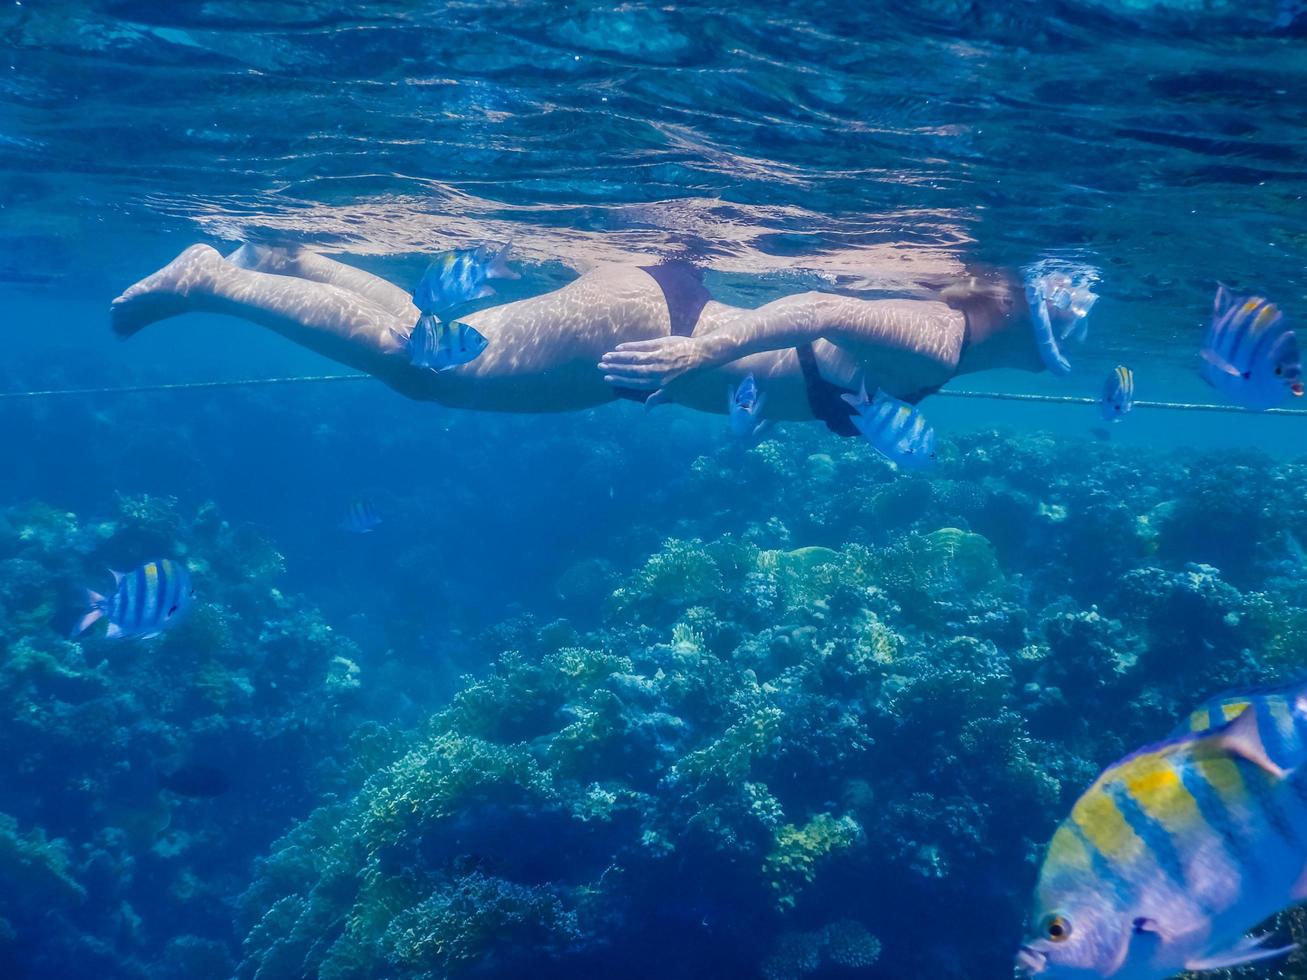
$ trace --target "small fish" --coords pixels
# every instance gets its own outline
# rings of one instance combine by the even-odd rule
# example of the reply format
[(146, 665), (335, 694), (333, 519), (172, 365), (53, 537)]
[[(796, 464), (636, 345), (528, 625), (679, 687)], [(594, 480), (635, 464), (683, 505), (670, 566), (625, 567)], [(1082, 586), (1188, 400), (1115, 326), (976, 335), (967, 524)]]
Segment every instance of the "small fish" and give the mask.
[(1209, 384), (1237, 403), (1254, 410), (1264, 410), (1279, 405), (1288, 393), (1303, 396), (1302, 367), (1296, 334), (1284, 324), (1282, 311), (1262, 297), (1235, 298), (1223, 285), (1217, 290), (1211, 324), (1200, 352), (1203, 360), (1201, 375)]
[(1131, 411), (1134, 405), (1134, 389), (1133, 372), (1127, 367), (1118, 365), (1105, 381), (1100, 401), (1100, 408), (1104, 421), (1120, 421), (1123, 416)]
[(116, 583), (115, 591), (108, 598), (88, 589), (89, 609), (78, 622), (72, 636), (78, 636), (103, 616), (108, 619), (106, 638), (153, 638), (179, 622), (189, 607), (194, 596), (189, 574), (185, 566), (168, 558), (146, 563), (129, 573), (112, 572)]
[(753, 375), (749, 373), (733, 391), (728, 387), (728, 407), (730, 428), (733, 435), (742, 439), (747, 439), (753, 436), (763, 424), (762, 413), (766, 398), (765, 394), (760, 394)]
[(442, 316), (449, 311), (474, 301), (494, 295), (494, 291), (487, 283), (487, 279), (518, 279), (520, 275), (507, 267), (506, 261), (512, 243), (508, 243), (496, 252), (483, 245), (474, 249), (454, 250), (442, 253), (433, 260), (413, 293), (414, 303), (422, 314)]
[(226, 793), (230, 787), (230, 778), (224, 770), (201, 764), (186, 764), (169, 773), (159, 775), (159, 787), (180, 795), (188, 797), (217, 797)]
[(344, 519), (339, 526), (343, 530), (359, 534), (371, 532), (384, 521), (373, 503), (369, 500), (354, 500), (348, 505)]
[(917, 408), (880, 391), (869, 401), (864, 383), (858, 396), (846, 393), (840, 396), (857, 411), (852, 420), (855, 426), (880, 453), (897, 465), (909, 468), (922, 468), (932, 465), (936, 459), (934, 431)]
[(1307, 756), (1307, 690), (1301, 688), (1217, 698), (1188, 716), (1180, 735), (1130, 755), (1107, 769), (1077, 801), (1049, 844), (1036, 893), (1035, 937), (1018, 952), (1017, 967), (1025, 976), (1069, 980), (1162, 980), (1182, 971), (1223, 969), (1288, 953), (1294, 946), (1270, 947), (1266, 936), (1246, 937), (1245, 932), (1279, 911), (1307, 897), (1307, 790), (1303, 790), (1301, 766)]
[(488, 339), (474, 328), (461, 321), (442, 322), (433, 315), (423, 314), (407, 338), (392, 330), (396, 337), (403, 341), (410, 360), (414, 366), (440, 372), (468, 363), (480, 355), (488, 345)]

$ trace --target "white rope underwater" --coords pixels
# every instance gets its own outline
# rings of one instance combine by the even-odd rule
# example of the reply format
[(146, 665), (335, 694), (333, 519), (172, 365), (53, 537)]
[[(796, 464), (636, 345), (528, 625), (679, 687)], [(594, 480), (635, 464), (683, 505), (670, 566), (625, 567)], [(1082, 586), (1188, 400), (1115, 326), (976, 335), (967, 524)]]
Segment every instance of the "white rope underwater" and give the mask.
[[(0, 392), (0, 401), (6, 401), (85, 396), (140, 394), (223, 389), (227, 388), (370, 381), (377, 380), (366, 374), (343, 375), (289, 376), (281, 377), (82, 388), (34, 390)], [(1099, 399), (1084, 396), (1012, 393), (984, 391), (959, 391), (941, 390), (934, 393), (935, 397), (942, 397), (1052, 404), (1094, 406)], [(1283, 416), (1307, 416), (1307, 409), (1274, 409), (1255, 411), (1232, 405), (1140, 400), (1134, 403), (1135, 407), (1159, 410)]]
[[(1210, 412), (1237, 414), (1287, 416), (1307, 416), (1307, 409), (1278, 409), (1254, 410), (1232, 405), (1144, 400), (1136, 400), (1133, 404), (1135, 408), (1145, 408), (1175, 411)], [(1085, 396), (1071, 396), (975, 391), (960, 391), (938, 390), (933, 396), (975, 399), (1093, 406), (1098, 404), (1099, 399)]]

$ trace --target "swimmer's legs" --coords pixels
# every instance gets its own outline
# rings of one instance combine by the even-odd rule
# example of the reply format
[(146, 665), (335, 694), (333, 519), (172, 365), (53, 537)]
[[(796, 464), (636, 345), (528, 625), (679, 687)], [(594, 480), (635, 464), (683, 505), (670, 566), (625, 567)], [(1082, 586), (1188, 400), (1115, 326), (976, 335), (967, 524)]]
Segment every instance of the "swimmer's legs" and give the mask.
[(237, 316), (270, 328), (300, 344), (350, 366), (365, 370), (397, 385), (415, 372), (406, 358), (394, 356), (400, 345), (392, 330), (404, 334), (412, 324), (355, 293), (331, 284), (245, 269), (224, 260), (217, 251), (203, 244), (191, 246), (165, 267), (126, 290), (112, 303), (111, 318), (114, 331), (125, 338), (158, 320), (190, 312), (211, 312)]
[(417, 319), (418, 311), (412, 304), (410, 294), (387, 280), (355, 267), (300, 248), (280, 248), (246, 243), (227, 256), (227, 262), (248, 270), (295, 277), (339, 287), (359, 295), (411, 325)]

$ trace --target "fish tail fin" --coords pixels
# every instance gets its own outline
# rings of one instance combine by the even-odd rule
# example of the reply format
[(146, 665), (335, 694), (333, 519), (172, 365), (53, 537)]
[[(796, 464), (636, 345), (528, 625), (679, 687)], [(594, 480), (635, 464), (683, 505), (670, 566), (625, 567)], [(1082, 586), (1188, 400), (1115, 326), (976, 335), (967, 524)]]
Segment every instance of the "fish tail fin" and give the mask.
[(520, 274), (507, 266), (508, 255), (512, 247), (512, 242), (508, 242), (495, 254), (488, 267), (486, 274), (488, 278), (515, 280), (520, 278)]
[(1269, 948), (1264, 945), (1270, 937), (1266, 935), (1254, 937), (1243, 937), (1230, 948), (1184, 963), (1185, 970), (1196, 972), (1210, 970), (1223, 969), (1286, 955), (1299, 947), (1297, 943), (1279, 947)]
[(79, 619), (70, 636), (77, 637), (83, 633), (106, 613), (107, 599), (95, 591), (87, 589), (87, 600), (89, 608), (83, 616)]

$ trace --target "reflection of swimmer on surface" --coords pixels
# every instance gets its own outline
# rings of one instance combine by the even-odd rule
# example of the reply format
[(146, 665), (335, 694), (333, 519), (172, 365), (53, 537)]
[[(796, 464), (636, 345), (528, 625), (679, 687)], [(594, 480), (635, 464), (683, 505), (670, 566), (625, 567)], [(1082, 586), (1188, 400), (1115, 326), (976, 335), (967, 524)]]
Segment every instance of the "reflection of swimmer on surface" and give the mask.
[[(384, 279), (311, 252), (244, 245), (226, 259), (208, 245), (193, 245), (162, 269), (126, 290), (112, 305), (114, 331), (127, 337), (154, 321), (188, 312), (227, 313), (267, 326), (303, 346), (373, 375), (409, 397), (460, 407), (529, 413), (583, 409), (622, 397), (646, 398), (659, 388), (661, 399), (709, 412), (724, 412), (723, 390), (752, 374), (767, 394), (767, 415), (776, 420), (823, 420), (835, 431), (856, 436), (844, 394), (865, 386), (914, 403), (959, 374), (994, 368), (1042, 369), (1057, 346), (1049, 327), (1065, 338), (1088, 307), (1068, 307), (1055, 299), (1060, 284), (1052, 276), (1045, 287), (1023, 290), (1002, 279), (961, 281), (938, 289), (938, 299), (861, 299), (813, 291), (785, 297), (750, 311), (712, 301), (693, 267), (677, 263), (646, 267), (610, 266), (588, 272), (559, 290), (459, 316), (489, 341), (475, 360), (438, 373), (413, 366), (402, 343), (419, 315), (408, 292)], [(1043, 309), (1031, 321), (1030, 302)]]

